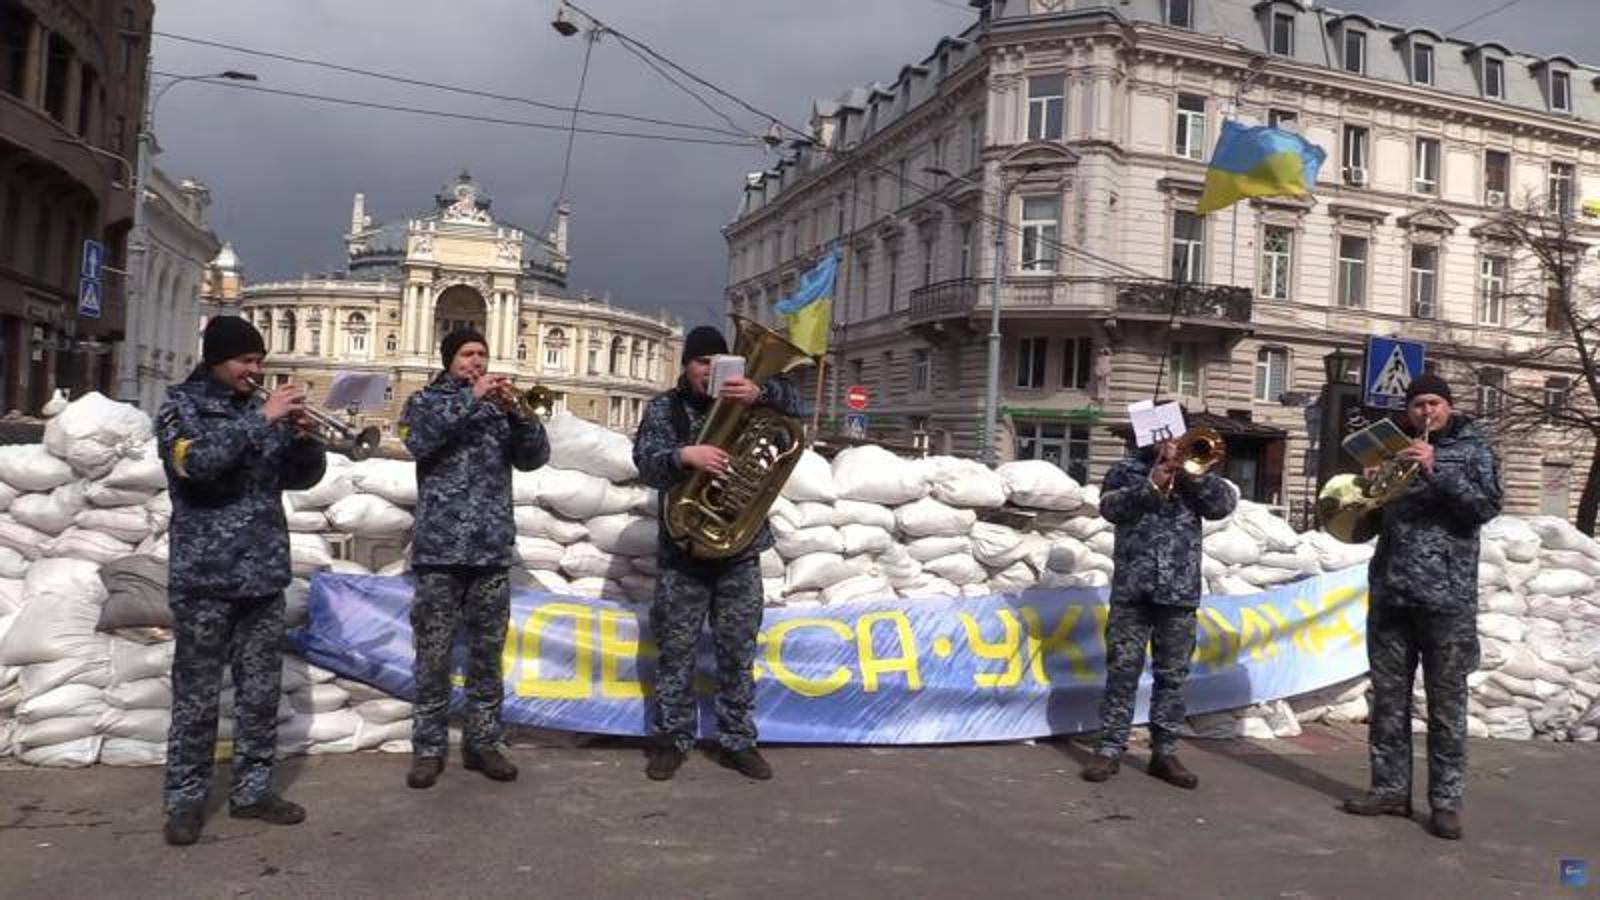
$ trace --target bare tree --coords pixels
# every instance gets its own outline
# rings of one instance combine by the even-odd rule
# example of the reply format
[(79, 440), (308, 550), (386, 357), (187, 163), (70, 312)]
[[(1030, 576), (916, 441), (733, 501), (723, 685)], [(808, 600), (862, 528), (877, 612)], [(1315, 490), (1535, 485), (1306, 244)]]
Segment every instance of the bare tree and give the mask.
[[(1553, 433), (1591, 440), (1592, 449), (1575, 525), (1586, 534), (1594, 534), (1600, 507), (1600, 292), (1582, 269), (1583, 256), (1590, 248), (1579, 237), (1595, 227), (1576, 218), (1571, 188), (1547, 197), (1533, 197), (1495, 217), (1478, 231), (1491, 251), (1483, 257), (1481, 302), (1488, 305), (1481, 318), (1537, 334), (1512, 346), (1492, 364), (1479, 369), (1480, 419), (1492, 432), (1514, 443)], [(1497, 246), (1505, 255), (1492, 253)]]

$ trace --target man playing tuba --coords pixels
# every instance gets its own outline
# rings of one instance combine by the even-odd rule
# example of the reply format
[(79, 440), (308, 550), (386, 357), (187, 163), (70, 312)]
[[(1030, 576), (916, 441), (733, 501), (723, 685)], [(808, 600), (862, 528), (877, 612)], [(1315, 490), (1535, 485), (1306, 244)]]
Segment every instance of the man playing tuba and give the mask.
[[(694, 682), (697, 643), (709, 616), (718, 672), (716, 707), (723, 764), (751, 778), (766, 780), (773, 772), (756, 748), (752, 662), (764, 602), (758, 555), (774, 543), (764, 523), (754, 541), (730, 559), (697, 560), (671, 538), (663, 514), (660, 528), (656, 590), (650, 613), (651, 628), (659, 651), (655, 688), (657, 706), (647, 776), (654, 780), (670, 780), (685, 760), (696, 739), (697, 713)], [(663, 498), (695, 470), (719, 476), (728, 472), (730, 455), (717, 445), (696, 443), (713, 403), (708, 387), (713, 357), (729, 350), (723, 334), (714, 327), (700, 326), (687, 334), (682, 357), (683, 371), (676, 387), (651, 399), (638, 428), (633, 456), (642, 481), (660, 491)], [(748, 408), (761, 403), (789, 416), (800, 416), (798, 393), (787, 379), (776, 375), (760, 385), (739, 376), (721, 385), (718, 397)]]

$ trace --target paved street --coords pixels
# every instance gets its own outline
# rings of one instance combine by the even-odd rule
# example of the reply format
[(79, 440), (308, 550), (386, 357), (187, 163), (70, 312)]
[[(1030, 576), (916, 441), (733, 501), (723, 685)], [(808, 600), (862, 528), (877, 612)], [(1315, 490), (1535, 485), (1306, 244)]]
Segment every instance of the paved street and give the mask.
[(157, 807), (159, 771), (98, 768), (88, 771), (0, 770), (0, 893), (7, 897), (340, 896), (582, 896), (845, 897), (940, 896), (1537, 897), (1560, 896), (1556, 860), (1572, 856), (1600, 863), (1600, 747), (1487, 741), (1473, 744), (1466, 841), (1451, 844), (1428, 836), (1417, 821), (1355, 819), (1335, 811), (1336, 800), (1364, 784), (1365, 756), (1359, 733), (1318, 729), (1298, 739), (1270, 743), (1205, 742), (1186, 750), (1203, 783), (1195, 793), (1180, 792), (1129, 768), (1106, 786), (1089, 786), (1075, 777), (1082, 751), (1064, 744), (972, 746), (918, 749), (776, 748), (770, 755), (779, 775), (771, 784), (753, 784), (697, 755), (674, 782), (659, 785), (642, 778), (642, 753), (632, 746), (577, 747), (555, 739), (517, 747), (522, 781), (502, 787), (453, 767), (431, 792), (403, 788), (405, 757), (368, 754), (291, 760), (285, 767), (289, 796), (309, 806), (309, 822), (288, 830), (214, 817), (200, 844), (183, 850), (162, 845)]

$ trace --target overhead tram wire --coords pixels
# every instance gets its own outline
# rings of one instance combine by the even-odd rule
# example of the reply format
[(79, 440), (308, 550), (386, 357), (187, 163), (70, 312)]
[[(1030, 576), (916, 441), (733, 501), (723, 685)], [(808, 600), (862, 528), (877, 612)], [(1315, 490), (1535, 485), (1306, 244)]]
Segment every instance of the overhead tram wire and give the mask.
[(566, 200), (573, 153), (582, 101), (594, 48), (601, 34), (597, 31), (586, 35), (584, 56), (571, 117), (568, 128), (568, 137), (560, 184), (546, 227), (548, 229), (557, 212)]

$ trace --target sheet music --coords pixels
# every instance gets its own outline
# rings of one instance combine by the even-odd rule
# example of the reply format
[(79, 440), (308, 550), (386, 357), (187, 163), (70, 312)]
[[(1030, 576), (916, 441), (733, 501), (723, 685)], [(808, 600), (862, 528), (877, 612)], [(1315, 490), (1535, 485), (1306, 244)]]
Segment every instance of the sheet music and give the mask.
[(713, 397), (719, 396), (722, 387), (732, 378), (744, 376), (745, 359), (741, 356), (733, 355), (717, 355), (712, 357), (710, 374), (707, 387), (709, 395)]
[(329, 409), (343, 411), (353, 407), (362, 412), (381, 410), (385, 405), (384, 395), (389, 385), (389, 377), (386, 373), (341, 372), (334, 376), (326, 404)]
[(1180, 405), (1174, 401), (1157, 405), (1151, 400), (1130, 404), (1128, 408), (1137, 446), (1142, 448), (1163, 440), (1179, 438), (1187, 430)]

